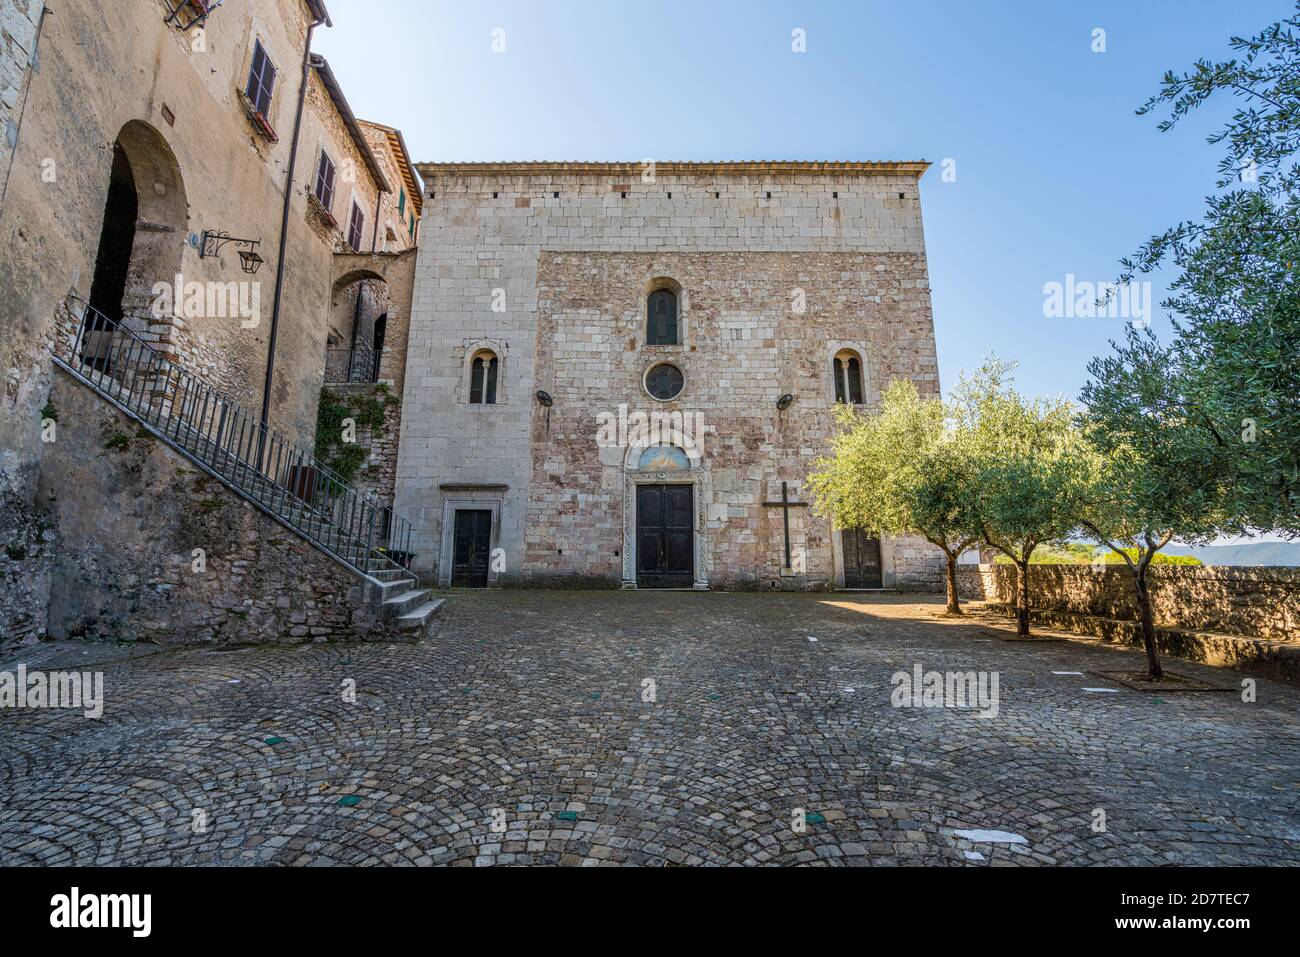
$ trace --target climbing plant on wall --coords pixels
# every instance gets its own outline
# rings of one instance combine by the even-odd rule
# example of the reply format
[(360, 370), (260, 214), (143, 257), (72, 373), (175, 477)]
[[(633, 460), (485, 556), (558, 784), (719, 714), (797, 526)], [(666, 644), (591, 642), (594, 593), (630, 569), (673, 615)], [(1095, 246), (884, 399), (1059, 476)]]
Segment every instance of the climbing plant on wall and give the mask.
[[(336, 473), (345, 481), (351, 482), (370, 453), (370, 449), (356, 441), (346, 441), (350, 434), (357, 436), (366, 431), (375, 437), (383, 433), (388, 408), (398, 404), (397, 398), (391, 395), (387, 384), (379, 383), (372, 387), (370, 393), (340, 394), (323, 387), (320, 394), (314, 452), (317, 459)], [(345, 424), (351, 418), (355, 430), (349, 430)]]

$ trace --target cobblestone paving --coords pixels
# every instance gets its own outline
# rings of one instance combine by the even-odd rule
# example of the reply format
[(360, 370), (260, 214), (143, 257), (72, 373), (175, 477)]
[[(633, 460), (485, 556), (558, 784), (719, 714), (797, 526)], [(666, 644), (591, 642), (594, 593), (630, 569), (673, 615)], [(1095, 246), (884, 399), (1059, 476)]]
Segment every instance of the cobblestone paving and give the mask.
[[(1140, 654), (1081, 641), (1033, 645), (996, 640), (991, 620), (954, 623), (935, 616), (942, 607), (912, 598), (793, 595), (501, 592), (453, 593), (431, 638), (419, 646), (319, 645), (293, 649), (169, 650), (141, 656), (113, 646), (19, 649), (0, 656), (0, 669), (78, 667), (101, 657), (108, 707), (98, 722), (67, 711), (0, 710), (0, 864), (836, 864), (985, 866), (1067, 864), (1300, 864), (1300, 691), (1261, 679), (1256, 704), (1227, 693), (1083, 692), (1107, 681), (1052, 672), (1140, 669)], [(925, 670), (998, 671), (1001, 709), (994, 720), (957, 708), (893, 708), (890, 676), (920, 663)], [(1239, 674), (1177, 661), (1176, 669), (1240, 689)], [(954, 834), (971, 829), (1011, 832), (1026, 843), (972, 843)], [(791, 829), (797, 807), (806, 811), (806, 833)], [(356, 682), (356, 704), (343, 700), (346, 679)], [(1095, 808), (1105, 810), (1105, 833), (1094, 832)], [(655, 701), (642, 701), (646, 678), (654, 680)]]

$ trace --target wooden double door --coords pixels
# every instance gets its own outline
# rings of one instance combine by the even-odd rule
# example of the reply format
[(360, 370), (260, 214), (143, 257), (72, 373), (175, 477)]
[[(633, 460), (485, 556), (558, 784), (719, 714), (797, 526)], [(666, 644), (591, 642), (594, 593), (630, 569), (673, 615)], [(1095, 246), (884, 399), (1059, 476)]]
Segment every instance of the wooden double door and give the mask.
[(453, 542), (452, 587), (486, 588), (488, 584), (491, 549), (492, 514), (491, 510), (456, 510)]
[(883, 578), (881, 566), (881, 549), (879, 539), (861, 529), (846, 529), (841, 532), (844, 564), (844, 589), (879, 589), (883, 587)]
[(637, 543), (636, 566), (638, 588), (688, 588), (694, 585), (694, 486), (687, 484), (637, 485), (636, 503)]

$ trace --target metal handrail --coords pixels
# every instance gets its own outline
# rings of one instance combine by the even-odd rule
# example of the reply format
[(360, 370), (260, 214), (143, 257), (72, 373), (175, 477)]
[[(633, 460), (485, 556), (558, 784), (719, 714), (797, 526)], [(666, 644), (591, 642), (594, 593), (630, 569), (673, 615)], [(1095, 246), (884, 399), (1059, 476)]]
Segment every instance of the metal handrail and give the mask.
[(377, 565), (406, 571), (411, 561), (412, 524), (371, 499), (310, 453), (264, 425), (228, 395), (170, 361), (123, 322), (107, 316), (73, 294), (67, 300), (80, 306), (76, 332), (63, 359), (88, 381), (286, 523), (366, 575)]
[(363, 343), (359, 343), (351, 347), (326, 349), (325, 384), (366, 383), (374, 383), (378, 381), (378, 368), (375, 349)]

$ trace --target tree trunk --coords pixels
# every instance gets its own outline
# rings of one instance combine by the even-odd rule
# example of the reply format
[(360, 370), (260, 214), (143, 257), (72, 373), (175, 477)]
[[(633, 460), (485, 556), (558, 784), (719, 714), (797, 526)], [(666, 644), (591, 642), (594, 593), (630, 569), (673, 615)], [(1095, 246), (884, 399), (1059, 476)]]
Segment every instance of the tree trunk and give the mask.
[(946, 572), (947, 582), (947, 614), (959, 616), (963, 614), (959, 601), (957, 579), (957, 558), (956, 554), (948, 553), (947, 558), (947, 568)]
[(1029, 586), (1029, 565), (1027, 561), (1023, 562), (1017, 561), (1016, 565), (1018, 574), (1019, 596), (1019, 602), (1017, 608), (1017, 629), (1019, 637), (1025, 638), (1030, 636), (1030, 630), (1029, 615), (1030, 611)]
[(1163, 674), (1156, 648), (1155, 631), (1149, 588), (1146, 579), (1147, 566), (1143, 565), (1135, 573), (1135, 584), (1142, 635), (1148, 663), (1148, 677), (1152, 680), (1159, 680)]

